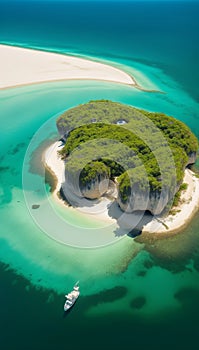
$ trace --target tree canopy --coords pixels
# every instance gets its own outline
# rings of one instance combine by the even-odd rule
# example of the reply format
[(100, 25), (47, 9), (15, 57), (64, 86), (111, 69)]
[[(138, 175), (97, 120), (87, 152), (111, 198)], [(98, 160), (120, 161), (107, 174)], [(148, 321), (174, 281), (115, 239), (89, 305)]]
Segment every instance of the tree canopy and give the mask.
[[(68, 134), (66, 143), (60, 153), (63, 159), (67, 157), (67, 167), (73, 172), (81, 172), (81, 181), (84, 183), (90, 176), (91, 172), (96, 174), (96, 171), (100, 171), (100, 163), (102, 172), (108, 167), (111, 178), (117, 177), (121, 197), (125, 202), (132, 187), (138, 182), (144, 186), (149, 186), (150, 191), (160, 191), (165, 187), (178, 185), (182, 182), (185, 167), (191, 154), (196, 153), (198, 148), (198, 141), (189, 128), (182, 122), (174, 118), (161, 113), (155, 113), (149, 112), (111, 101), (102, 100), (98, 101), (91, 101), (83, 105), (78, 106), (67, 111), (60, 116), (57, 121), (57, 127), (61, 134)], [(147, 176), (148, 185), (143, 177)], [(91, 171), (91, 164), (93, 167), (93, 171)]]

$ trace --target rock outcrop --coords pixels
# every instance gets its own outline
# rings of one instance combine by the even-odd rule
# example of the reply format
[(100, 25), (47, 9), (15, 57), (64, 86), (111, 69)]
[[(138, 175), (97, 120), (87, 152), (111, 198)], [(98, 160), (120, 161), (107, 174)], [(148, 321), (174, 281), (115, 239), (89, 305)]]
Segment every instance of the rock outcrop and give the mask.
[[(95, 170), (91, 172), (92, 168), (92, 165), (88, 165), (87, 168), (82, 171), (77, 171), (74, 173), (69, 170), (71, 169), (66, 167), (65, 172), (65, 179), (68, 184), (70, 184), (71, 191), (76, 195), (80, 197), (84, 197), (88, 199), (97, 199), (107, 192), (109, 188), (109, 179), (110, 175), (109, 168), (105, 166), (105, 165), (101, 163), (95, 162)], [(64, 192), (64, 185), (63, 190)]]
[[(161, 214), (170, 201), (172, 200), (176, 192), (178, 191), (180, 184), (176, 184), (173, 194), (170, 188), (166, 188), (161, 191), (153, 191), (151, 192), (146, 190), (142, 192), (138, 186), (131, 189), (131, 193), (128, 197), (127, 201), (124, 202), (120, 191), (118, 191), (117, 203), (123, 211), (127, 213), (131, 213), (135, 211), (150, 211), (152, 215), (157, 215)], [(195, 163), (196, 159), (196, 152), (191, 152), (189, 156), (186, 167), (187, 166)]]
[(135, 211), (149, 211), (154, 215), (159, 215), (165, 208), (165, 207), (170, 199), (169, 191), (163, 191), (160, 193), (159, 191), (155, 191), (151, 193), (146, 193), (137, 191), (132, 193), (124, 204), (121, 197), (119, 192), (117, 202), (120, 207), (123, 211), (127, 213), (131, 213)]
[(196, 152), (191, 152), (188, 156), (189, 158), (188, 159), (187, 166), (195, 163), (196, 161), (197, 156)]
[(100, 175), (88, 183), (83, 187), (82, 188), (81, 192), (84, 197), (90, 199), (95, 199), (99, 198), (108, 191), (109, 187), (109, 178), (106, 176)]

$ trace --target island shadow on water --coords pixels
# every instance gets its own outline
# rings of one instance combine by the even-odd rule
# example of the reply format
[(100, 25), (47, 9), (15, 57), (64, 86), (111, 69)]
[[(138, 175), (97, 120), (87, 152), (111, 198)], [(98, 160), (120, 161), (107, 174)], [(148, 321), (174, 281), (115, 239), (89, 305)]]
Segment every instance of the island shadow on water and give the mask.
[(141, 211), (136, 211), (133, 213), (126, 213), (120, 210), (118, 203), (115, 201), (108, 206), (108, 214), (109, 216), (117, 221), (118, 228), (114, 231), (115, 236), (120, 237), (124, 235), (128, 235), (129, 237), (134, 238), (140, 235), (141, 235), (144, 226), (150, 222), (153, 218), (153, 216), (150, 212), (146, 211), (145, 212)]
[[(111, 198), (112, 201), (107, 205), (107, 213), (110, 218), (115, 220), (118, 226), (115, 230), (114, 233), (116, 237), (121, 237), (127, 235), (132, 238), (134, 238), (138, 236), (142, 233), (143, 227), (147, 224), (153, 219), (153, 215), (148, 211), (136, 211), (133, 213), (126, 213), (121, 210), (115, 198)], [(66, 195), (66, 191), (63, 191), (62, 186), (59, 192), (59, 196), (67, 206), (71, 206), (74, 208), (87, 208), (88, 210), (96, 206), (100, 205), (102, 199), (106, 200), (110, 200), (110, 194), (106, 195), (107, 194), (103, 195), (101, 199), (97, 199), (93, 200), (94, 199), (87, 199), (83, 197), (81, 198), (76, 195), (71, 191), (70, 186), (65, 185), (67, 188), (67, 198)]]

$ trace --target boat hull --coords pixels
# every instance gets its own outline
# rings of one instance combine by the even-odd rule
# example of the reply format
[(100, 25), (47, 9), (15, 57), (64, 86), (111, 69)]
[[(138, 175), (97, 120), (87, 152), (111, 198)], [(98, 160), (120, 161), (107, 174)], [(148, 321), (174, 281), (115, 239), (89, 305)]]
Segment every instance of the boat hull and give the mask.
[(66, 312), (70, 310), (74, 305), (76, 303), (77, 299), (70, 305), (66, 305), (65, 303), (64, 308), (65, 313)]
[(65, 295), (66, 299), (64, 306), (64, 311), (66, 312), (70, 310), (73, 306), (77, 300), (80, 294), (79, 289), (79, 288), (76, 284), (73, 288), (73, 289), (69, 294)]

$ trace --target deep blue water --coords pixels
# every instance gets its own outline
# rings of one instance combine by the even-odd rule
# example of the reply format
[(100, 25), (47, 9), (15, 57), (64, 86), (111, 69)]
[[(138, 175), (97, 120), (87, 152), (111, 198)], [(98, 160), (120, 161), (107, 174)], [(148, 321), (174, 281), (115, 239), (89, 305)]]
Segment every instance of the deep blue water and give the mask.
[[(1, 91), (0, 96), (1, 140), (1, 179), (0, 186), (4, 191), (1, 195), (1, 208), (0, 255), (4, 263), (0, 267), (0, 295), (1, 305), (0, 328), (0, 342), (2, 350), (25, 350), (29, 349), (50, 350), (70, 348), (108, 348), (116, 350), (122, 348), (147, 349), (196, 349), (198, 344), (199, 272), (199, 243), (198, 234), (199, 218), (198, 214), (186, 230), (178, 236), (147, 246), (144, 253), (131, 260), (128, 255), (125, 262), (118, 253), (118, 261), (124, 263), (121, 273), (112, 273), (108, 253), (95, 250), (91, 252), (66, 249), (43, 236), (31, 220), (25, 207), (22, 190), (21, 169), (27, 146), (32, 136), (43, 123), (62, 110), (94, 98), (109, 98), (148, 109), (159, 110), (178, 117), (187, 123), (199, 137), (198, 111), (199, 47), (198, 37), (199, 27), (199, 3), (190, 1), (178, 2), (91, 2), (12, 2), (0, 1), (0, 43), (32, 47), (108, 60), (131, 66), (143, 67), (148, 75), (155, 69), (151, 76), (166, 90), (167, 94), (149, 94), (137, 91), (133, 93), (129, 88), (113, 84), (82, 82), (58, 83)], [(63, 293), (58, 294), (57, 290), (61, 290), (64, 283), (64, 263), (69, 276), (66, 276), (71, 283), (75, 274), (82, 274), (82, 295), (77, 305), (67, 317), (63, 318)], [(50, 137), (55, 130), (55, 117), (48, 125), (46, 133)], [(52, 290), (39, 288), (39, 286), (52, 286)], [(10, 270), (9, 261), (11, 266), (15, 271)]]

